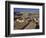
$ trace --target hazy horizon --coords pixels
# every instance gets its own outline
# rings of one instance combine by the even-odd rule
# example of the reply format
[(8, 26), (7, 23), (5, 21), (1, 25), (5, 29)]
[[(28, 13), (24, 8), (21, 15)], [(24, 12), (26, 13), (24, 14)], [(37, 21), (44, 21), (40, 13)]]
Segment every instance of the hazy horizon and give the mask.
[(14, 12), (24, 12), (35, 13), (39, 13), (39, 9), (27, 8), (14, 8)]

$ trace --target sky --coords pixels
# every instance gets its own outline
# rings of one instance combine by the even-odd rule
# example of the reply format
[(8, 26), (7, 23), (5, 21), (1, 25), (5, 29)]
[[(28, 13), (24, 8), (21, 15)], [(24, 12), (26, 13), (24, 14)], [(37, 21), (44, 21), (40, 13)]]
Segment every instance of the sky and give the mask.
[(39, 9), (29, 8), (14, 8), (14, 12), (26, 12), (35, 13), (39, 13)]

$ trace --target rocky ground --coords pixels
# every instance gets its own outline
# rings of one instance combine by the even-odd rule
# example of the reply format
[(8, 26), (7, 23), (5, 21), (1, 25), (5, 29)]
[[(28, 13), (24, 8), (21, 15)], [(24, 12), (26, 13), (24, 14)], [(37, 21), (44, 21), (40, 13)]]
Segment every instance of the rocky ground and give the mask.
[[(39, 15), (35, 14), (30, 15), (32, 16), (27, 16), (29, 15), (27, 14), (19, 17), (22, 17), (15, 20), (14, 21), (14, 29), (34, 29), (39, 28), (39, 22), (38, 18), (39, 20)], [(16, 17), (16, 16), (15, 15), (15, 17)], [(37, 27), (36, 28), (36, 26), (37, 26)]]

